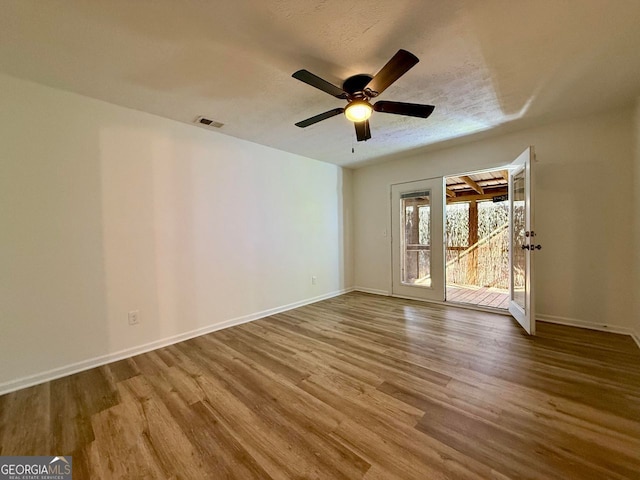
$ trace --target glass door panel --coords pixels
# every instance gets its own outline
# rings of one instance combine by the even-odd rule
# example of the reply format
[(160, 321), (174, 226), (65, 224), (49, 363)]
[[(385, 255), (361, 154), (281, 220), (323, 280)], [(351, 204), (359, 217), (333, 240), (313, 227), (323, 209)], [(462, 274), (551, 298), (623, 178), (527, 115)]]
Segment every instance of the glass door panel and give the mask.
[(394, 185), (391, 186), (392, 295), (429, 300), (444, 301), (444, 262), (443, 217), (444, 204), (443, 197), (443, 178), (438, 178)]
[(533, 276), (534, 272), (533, 254), (535, 249), (540, 250), (540, 246), (535, 244), (533, 188), (533, 163), (534, 156), (533, 147), (529, 147), (510, 166), (509, 198), (510, 210), (509, 218), (510, 258), (510, 294), (509, 311), (528, 334), (535, 334), (535, 304)]
[(512, 250), (512, 276), (513, 288), (511, 298), (523, 311), (525, 308), (526, 284), (525, 280), (527, 273), (525, 251), (523, 248), (525, 238), (525, 178), (524, 169), (513, 176), (513, 203), (512, 209), (513, 227), (511, 232), (513, 249)]

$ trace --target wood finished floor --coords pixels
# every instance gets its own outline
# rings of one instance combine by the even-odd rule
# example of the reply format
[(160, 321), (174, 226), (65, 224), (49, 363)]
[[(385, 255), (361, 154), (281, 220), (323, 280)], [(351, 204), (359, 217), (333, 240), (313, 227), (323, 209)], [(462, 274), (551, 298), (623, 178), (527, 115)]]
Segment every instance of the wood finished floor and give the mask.
[(357, 293), (352, 293), (188, 341), (0, 397), (0, 455), (73, 455), (74, 479), (342, 479), (393, 480), (462, 478), (503, 479), (640, 479), (640, 351), (629, 337), (540, 323), (538, 337), (529, 338), (506, 316)]

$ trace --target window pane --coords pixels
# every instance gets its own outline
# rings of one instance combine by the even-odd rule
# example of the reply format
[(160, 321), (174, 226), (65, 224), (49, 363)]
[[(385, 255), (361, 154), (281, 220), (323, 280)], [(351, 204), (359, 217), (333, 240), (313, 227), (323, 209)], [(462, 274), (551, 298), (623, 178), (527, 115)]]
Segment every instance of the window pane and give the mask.
[(402, 248), (402, 283), (409, 285), (431, 287), (431, 279), (430, 251), (431, 239), (430, 208), (430, 191), (422, 191), (401, 195), (401, 202), (402, 224), (403, 225), (401, 242)]

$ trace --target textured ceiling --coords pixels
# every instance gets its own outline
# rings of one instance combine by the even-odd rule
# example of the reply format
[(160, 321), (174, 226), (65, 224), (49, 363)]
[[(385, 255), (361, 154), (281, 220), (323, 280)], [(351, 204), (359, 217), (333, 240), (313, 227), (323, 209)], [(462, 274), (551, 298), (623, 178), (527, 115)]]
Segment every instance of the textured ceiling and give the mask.
[[(188, 123), (201, 114), (225, 124), (219, 132), (343, 166), (357, 166), (403, 152), (434, 149), (479, 132), (502, 131), (620, 106), (640, 97), (640, 0), (396, 0), (392, 1), (298, 0), (211, 1), (198, 0), (0, 0), (0, 72)], [(380, 99), (433, 104), (436, 110), (428, 120), (375, 113), (371, 120), (372, 140), (356, 143), (353, 125), (341, 115), (300, 130), (293, 123), (346, 103), (291, 78), (292, 72), (304, 68), (340, 86), (344, 78), (357, 73), (375, 74), (400, 47), (418, 55), (421, 62), (382, 94)]]

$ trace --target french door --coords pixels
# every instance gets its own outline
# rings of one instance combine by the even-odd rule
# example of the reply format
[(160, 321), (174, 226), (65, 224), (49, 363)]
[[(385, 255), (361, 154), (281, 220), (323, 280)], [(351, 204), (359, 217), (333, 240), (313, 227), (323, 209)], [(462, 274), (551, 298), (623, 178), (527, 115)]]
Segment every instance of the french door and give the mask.
[(534, 261), (535, 251), (542, 249), (535, 239), (533, 191), (534, 155), (533, 147), (529, 147), (510, 164), (509, 185), (509, 206), (510, 270), (510, 294), (509, 311), (528, 334), (535, 334), (534, 268)]
[[(425, 300), (443, 301), (445, 297), (444, 212), (443, 177), (391, 185), (392, 295)], [(529, 147), (509, 165), (509, 268), (510, 272), (509, 311), (528, 334), (535, 334), (534, 261), (535, 252), (542, 247), (537, 243), (534, 222), (533, 184), (534, 180), (534, 147)]]
[(443, 178), (430, 179), (393, 185), (391, 189), (392, 251), (392, 295), (427, 300), (444, 301), (444, 267), (443, 215), (444, 209)]

